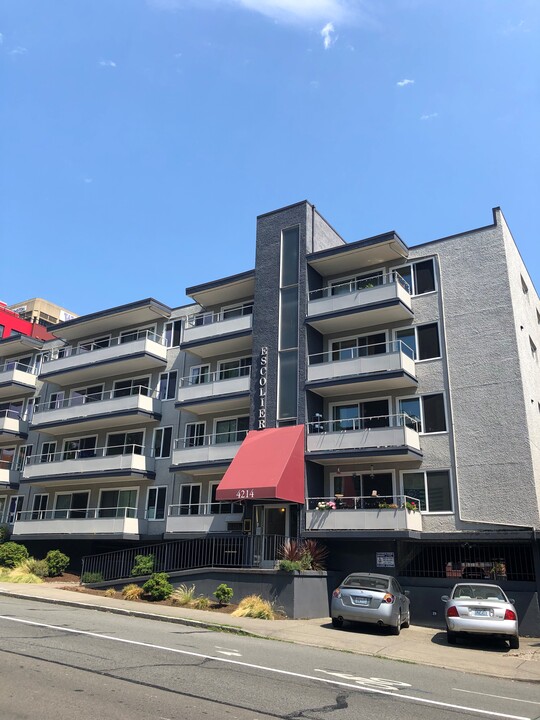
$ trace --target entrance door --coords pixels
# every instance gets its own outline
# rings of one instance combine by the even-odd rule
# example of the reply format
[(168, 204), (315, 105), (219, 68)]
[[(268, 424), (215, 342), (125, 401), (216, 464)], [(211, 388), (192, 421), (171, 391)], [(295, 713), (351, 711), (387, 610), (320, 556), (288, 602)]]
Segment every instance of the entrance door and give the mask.
[(277, 559), (279, 559), (279, 550), (288, 532), (288, 506), (264, 505), (256, 505), (254, 508), (254, 526), (253, 530), (254, 538), (254, 562), (261, 567), (273, 567)]

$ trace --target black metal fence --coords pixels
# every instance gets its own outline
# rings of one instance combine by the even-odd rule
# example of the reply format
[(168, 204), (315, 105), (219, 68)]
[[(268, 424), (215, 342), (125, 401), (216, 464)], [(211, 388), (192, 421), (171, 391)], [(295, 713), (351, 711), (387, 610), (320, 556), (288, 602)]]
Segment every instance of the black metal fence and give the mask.
[(281, 550), (288, 537), (274, 535), (260, 536), (239, 536), (227, 535), (169, 541), (142, 547), (137, 547), (96, 555), (87, 556), (82, 559), (82, 571), (81, 578), (83, 583), (89, 583), (129, 578), (135, 563), (135, 558), (140, 555), (153, 557), (153, 572), (170, 572), (188, 570), (206, 567), (233, 568), (268, 567), (280, 559)]

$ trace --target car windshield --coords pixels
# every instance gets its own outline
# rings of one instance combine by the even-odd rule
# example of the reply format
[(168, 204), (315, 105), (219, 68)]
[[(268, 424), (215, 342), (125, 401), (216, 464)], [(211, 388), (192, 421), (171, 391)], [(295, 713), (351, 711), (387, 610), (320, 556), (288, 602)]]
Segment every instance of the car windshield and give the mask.
[(494, 600), (498, 601), (507, 602), (505, 595), (498, 586), (480, 585), (460, 585), (455, 588), (453, 596), (454, 599)]
[(351, 587), (384, 591), (388, 590), (389, 580), (384, 578), (380, 578), (358, 575), (350, 575), (343, 583), (342, 587)]

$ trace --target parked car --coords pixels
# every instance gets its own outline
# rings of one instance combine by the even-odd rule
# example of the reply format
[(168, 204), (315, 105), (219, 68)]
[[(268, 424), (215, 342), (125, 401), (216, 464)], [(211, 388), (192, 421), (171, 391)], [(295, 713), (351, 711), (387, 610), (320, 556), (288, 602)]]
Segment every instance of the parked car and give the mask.
[(331, 604), (331, 613), (332, 625), (339, 628), (343, 626), (344, 621), (370, 623), (390, 627), (392, 634), (399, 635), (402, 627), (407, 628), (410, 624), (410, 604), (407, 591), (403, 591), (396, 579), (390, 576), (370, 573), (353, 573), (347, 577), (333, 593)]
[(443, 595), (442, 600), (446, 603), (445, 616), (448, 644), (455, 644), (459, 635), (472, 634), (478, 634), (502, 637), (508, 640), (511, 649), (519, 649), (518, 619), (513, 600), (509, 600), (504, 592), (499, 586), (491, 584), (469, 583), (459, 583), (454, 586), (450, 595)]

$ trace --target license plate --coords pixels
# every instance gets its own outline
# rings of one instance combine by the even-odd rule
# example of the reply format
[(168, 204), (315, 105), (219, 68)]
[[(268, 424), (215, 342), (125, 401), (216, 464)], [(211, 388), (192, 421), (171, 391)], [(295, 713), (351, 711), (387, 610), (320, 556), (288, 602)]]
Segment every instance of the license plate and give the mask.
[(370, 601), (370, 598), (364, 597), (352, 597), (353, 603), (353, 604), (365, 606), (369, 605)]
[(475, 610), (474, 613), (475, 616), (489, 616), (489, 611), (484, 609), (478, 609), (480, 610)]

